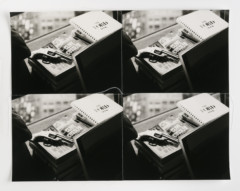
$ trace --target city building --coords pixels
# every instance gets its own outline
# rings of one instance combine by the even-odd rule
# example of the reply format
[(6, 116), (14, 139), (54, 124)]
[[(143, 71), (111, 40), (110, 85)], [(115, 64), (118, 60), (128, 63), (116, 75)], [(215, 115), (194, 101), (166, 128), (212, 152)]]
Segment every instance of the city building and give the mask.
[(123, 21), (124, 29), (129, 36), (133, 39), (137, 39), (138, 38), (154, 32), (161, 29), (165, 28), (175, 23), (176, 23), (176, 18), (182, 15), (184, 11), (180, 10), (153, 10), (149, 11), (131, 11), (123, 15)]
[(134, 122), (140, 121), (147, 118), (163, 112), (173, 108), (176, 107), (176, 103), (181, 100), (183, 99), (183, 94), (178, 93), (166, 94), (160, 93), (162, 94), (154, 93), (151, 93), (147, 94), (133, 94), (124, 98), (124, 111), (131, 121)]
[(12, 102), (12, 106), (15, 111), (21, 116), (26, 123), (31, 123), (45, 117), (48, 117), (53, 114), (64, 110), (71, 107), (70, 104), (73, 101), (77, 99), (77, 95), (75, 94), (62, 95), (52, 94), (37, 94), (33, 95), (27, 95), (20, 98), (16, 99)]

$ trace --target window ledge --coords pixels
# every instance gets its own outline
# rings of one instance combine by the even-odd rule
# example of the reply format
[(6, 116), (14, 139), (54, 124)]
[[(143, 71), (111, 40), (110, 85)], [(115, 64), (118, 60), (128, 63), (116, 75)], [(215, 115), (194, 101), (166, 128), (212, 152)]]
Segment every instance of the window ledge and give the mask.
[(65, 116), (73, 114), (75, 111), (75, 110), (71, 108), (68, 108), (64, 110), (54, 114), (46, 117), (44, 118), (34, 122), (27, 125), (32, 134), (39, 132), (42, 130), (43, 130), (51, 126), (52, 125), (58, 120)]
[(165, 34), (172, 33), (177, 33), (178, 29), (182, 27), (181, 26), (177, 24), (173, 24), (175, 25), (172, 25), (168, 27), (155, 32), (147, 35), (135, 40), (133, 40), (133, 42), (137, 49), (141, 49), (146, 47), (154, 43), (160, 39), (162, 37), (167, 35)]
[(171, 116), (171, 117), (176, 118), (178, 117), (179, 113), (181, 113), (181, 110), (177, 108), (175, 108), (170, 110), (169, 110), (165, 112), (158, 114), (149, 118), (143, 120), (139, 122), (134, 123), (133, 125), (136, 130), (138, 133), (141, 132), (145, 131), (156, 125), (160, 122)]
[(27, 41), (26, 43), (30, 49), (32, 51), (36, 50), (46, 45), (50, 42), (52, 41), (60, 35), (66, 33), (66, 34), (70, 33), (73, 29), (74, 28), (70, 25), (68, 25), (63, 27), (59, 29), (58, 29), (46, 34), (31, 40)]

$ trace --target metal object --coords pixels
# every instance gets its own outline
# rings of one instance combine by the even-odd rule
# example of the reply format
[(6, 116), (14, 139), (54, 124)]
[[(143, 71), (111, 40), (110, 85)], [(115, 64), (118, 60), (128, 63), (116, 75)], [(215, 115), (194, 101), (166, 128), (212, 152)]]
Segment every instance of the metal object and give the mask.
[(156, 47), (148, 47), (144, 49), (139, 50), (137, 56), (143, 58), (149, 58), (151, 60), (156, 60), (160, 62), (168, 61), (172, 61), (176, 63), (178, 63), (179, 59), (179, 56), (172, 53), (162, 48), (158, 47), (154, 46)]
[(58, 138), (67, 143), (68, 144), (74, 144), (73, 140), (66, 137), (57, 133), (55, 134), (56, 133), (52, 134), (54, 133), (49, 133), (48, 137), (55, 139), (59, 139)]
[(39, 133), (35, 134), (33, 138), (32, 137), (32, 141), (39, 142), (44, 142), (42, 143), (46, 146), (54, 146), (67, 145), (72, 146), (74, 144), (73, 140), (72, 140), (53, 131), (42, 131)]
[(161, 138), (163, 137), (171, 141), (176, 144), (180, 143), (179, 142), (178, 139), (175, 138), (165, 133), (161, 132), (156, 132), (158, 133), (154, 133), (154, 137)]
[(69, 63), (71, 64), (72, 60), (71, 56), (69, 56), (56, 50), (52, 48), (42, 48), (38, 50), (32, 52), (31, 59), (41, 59), (43, 63), (48, 64), (53, 63), (53, 64), (62, 62)]
[(156, 129), (152, 129), (154, 130), (148, 130), (141, 133), (140, 132), (137, 139), (140, 140), (146, 138), (151, 139), (149, 140), (155, 139), (159, 141), (166, 141), (166, 140), (171, 142), (172, 143), (176, 145), (180, 144), (179, 143), (178, 139), (175, 138), (167, 134)]

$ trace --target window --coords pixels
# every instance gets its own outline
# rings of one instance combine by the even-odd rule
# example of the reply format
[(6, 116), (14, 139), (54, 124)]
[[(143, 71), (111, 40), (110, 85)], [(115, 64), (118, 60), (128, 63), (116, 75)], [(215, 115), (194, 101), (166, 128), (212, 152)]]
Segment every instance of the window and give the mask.
[[(69, 25), (69, 19), (82, 14), (86, 12), (87, 11), (63, 11), (61, 12), (58, 11), (54, 12), (26, 12), (18, 14), (16, 13), (11, 13), (16, 15), (11, 17), (11, 25), (23, 38), (26, 41), (32, 40), (36, 38), (58, 29), (65, 26)], [(111, 16), (113, 15), (111, 11), (104, 11)]]
[(139, 94), (134, 94), (124, 97), (123, 103), (125, 115), (130, 119), (132, 123), (135, 123), (161, 113), (172, 109), (177, 107), (177, 102), (183, 99), (185, 99), (194, 95), (196, 94), (191, 93), (185, 94), (187, 93), (137, 93)]
[[(184, 99), (197, 95), (197, 93), (137, 93), (139, 94), (134, 94), (124, 97), (123, 101), (124, 113), (130, 120), (133, 124), (162, 113), (168, 111), (177, 107), (177, 102)], [(220, 93), (215, 93), (211, 95), (220, 101), (221, 101), (221, 97)], [(226, 101), (222, 100), (225, 104), (229, 105)]]
[[(59, 23), (60, 22), (58, 18), (63, 16), (64, 15), (68, 17), (69, 16), (73, 17), (77, 14), (73, 11), (69, 12), (25, 12), (11, 17), (11, 24), (15, 30), (17, 30), (24, 39), (25, 40), (31, 40), (37, 37), (41, 36), (45, 34), (50, 31), (46, 31), (46, 28), (49, 30), (56, 30)], [(67, 25), (69, 24), (67, 20), (63, 22), (60, 23), (62, 27)], [(45, 24), (49, 25), (50, 22), (51, 26), (47, 26), (47, 28)]]
[[(134, 40), (145, 36), (155, 32), (159, 30), (161, 30), (176, 23), (176, 19), (180, 16), (190, 13), (193, 10), (149, 10), (147, 11), (130, 11), (123, 14), (123, 27), (124, 31), (128, 34), (131, 39)], [(220, 15), (220, 11), (213, 11), (217, 14)]]
[(123, 15), (123, 27), (125, 31), (130, 37), (132, 40), (140, 38), (156, 31), (163, 28), (159, 27), (168, 25), (169, 26), (175, 23), (175, 20), (171, 20), (168, 18), (172, 17), (177, 18), (177, 17), (182, 15), (184, 11), (178, 10), (170, 10), (172, 11), (166, 10), (167, 11), (161, 10), (151, 10), (147, 11), (131, 11)]
[(52, 30), (54, 28), (52, 26), (48, 26), (48, 30)]
[[(81, 98), (87, 96), (87, 94), (33, 94), (29, 95), (26, 95), (22, 97), (13, 100), (12, 103), (12, 107), (22, 118), (25, 122), (27, 124), (33, 123), (37, 121), (45, 118), (49, 116), (67, 109), (71, 107), (70, 104), (73, 101)], [(113, 94), (105, 94), (109, 97), (114, 100), (114, 98)]]
[(49, 113), (53, 113), (54, 111), (54, 109), (49, 109)]
[(12, 106), (15, 111), (20, 115), (27, 124), (37, 121), (43, 118), (48, 117), (49, 114), (53, 114), (59, 112), (68, 108), (70, 108), (70, 104), (68, 105), (59, 105), (60, 102), (66, 101), (70, 102), (77, 99), (79, 96), (75, 94), (63, 95), (57, 95), (49, 94), (51, 95), (43, 94), (34, 94), (30, 95), (27, 95), (16, 99), (12, 101)]

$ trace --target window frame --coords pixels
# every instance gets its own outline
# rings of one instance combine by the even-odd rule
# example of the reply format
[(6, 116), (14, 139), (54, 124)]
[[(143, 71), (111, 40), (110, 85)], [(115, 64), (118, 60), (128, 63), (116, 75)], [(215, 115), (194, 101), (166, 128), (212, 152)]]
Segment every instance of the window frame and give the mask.
[[(166, 110), (157, 114), (155, 114), (153, 115), (143, 119), (135, 122), (131, 122), (133, 126), (137, 125), (138, 124), (146, 121), (156, 117), (164, 114), (174, 110), (178, 109), (177, 105), (176, 107)], [(210, 95), (214, 96), (213, 97), (217, 96), (215, 97), (219, 96), (220, 97), (220, 101), (227, 106), (229, 106), (229, 103), (226, 103), (227, 99), (226, 101), (227, 98), (222, 96), (226, 96), (225, 94), (221, 93), (210, 93)], [(126, 96), (130, 96), (133, 94), (130, 94)], [(200, 94), (199, 92), (197, 95)], [(191, 97), (194, 96), (193, 94)], [(183, 92), (182, 94), (184, 94)], [(124, 110), (124, 107), (123, 108)]]
[[(68, 110), (72, 109), (73, 108), (69, 105), (70, 106), (60, 111), (58, 111), (42, 118), (40, 119), (38, 119), (29, 123), (26, 123), (27, 126), (31, 126), (37, 123), (42, 122), (43, 122), (43, 121), (55, 116), (55, 115), (59, 115), (59, 114), (67, 111)], [(113, 101), (121, 105), (122, 105), (122, 101), (120, 97), (118, 96), (122, 94), (120, 94), (118, 95), (114, 93), (112, 93), (113, 98)], [(13, 101), (15, 99), (20, 99), (20, 98), (28, 95), (30, 94), (26, 94), (24, 95), (15, 97), (15, 98), (11, 100)], [(82, 94), (80, 95), (86, 95), (83, 97), (89, 96), (87, 95), (92, 95), (90, 94)], [(110, 93), (103, 93), (107, 95), (110, 94), (112, 94)], [(80, 94), (76, 94), (76, 96), (78, 95)], [(77, 101), (77, 98), (76, 99)]]
[[(34, 42), (34, 41), (45, 37), (50, 34), (54, 33), (65, 28), (69, 27), (71, 25), (69, 24), (62, 26), (49, 32), (45, 34), (43, 34), (41, 35), (28, 40), (25, 40), (25, 42), (26, 44)], [(101, 10), (104, 11), (111, 11), (112, 13), (113, 18), (118, 21), (121, 21), (121, 13), (120, 11), (108, 10)], [(10, 12), (10, 18), (21, 14), (26, 13), (24, 12)], [(87, 12), (88, 12), (93, 10), (83, 10)], [(50, 10), (49, 12), (51, 12)], [(54, 12), (53, 10), (52, 12)]]
[[(175, 23), (160, 29), (153, 32), (145, 35), (143, 36), (132, 40), (133, 42), (137, 42), (139, 40), (143, 40), (143, 39), (152, 35), (159, 32), (169, 28), (175, 25), (177, 25), (176, 21)], [(223, 19), (228, 21), (229, 10), (222, 10), (222, 9), (220, 10), (219, 8), (220, 14), (219, 16)], [(128, 11), (122, 11), (122, 15), (126, 14), (133, 11), (145, 11), (143, 10), (130, 10)], [(194, 10), (192, 11), (198, 11), (196, 10), (198, 9)], [(122, 22), (123, 24), (123, 20), (122, 18)]]

